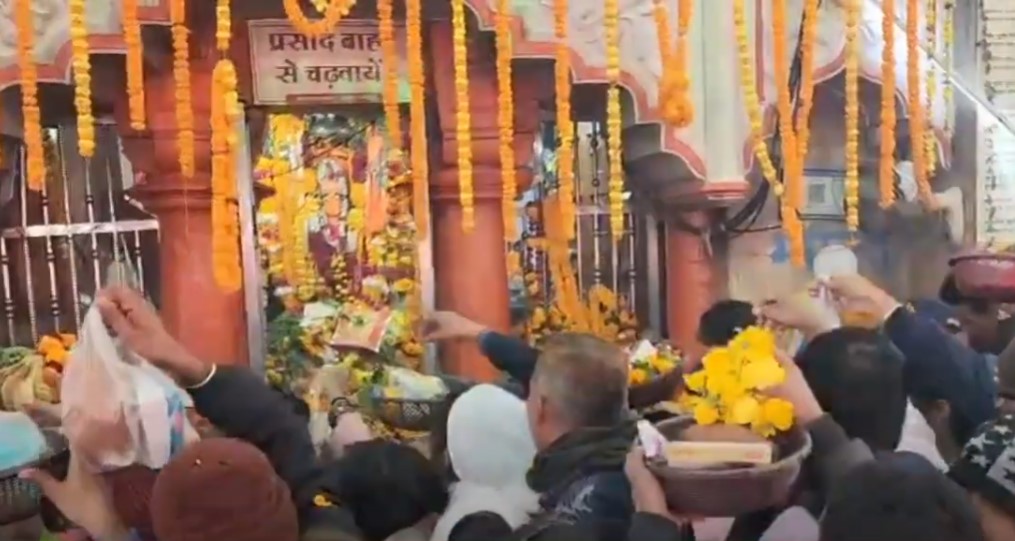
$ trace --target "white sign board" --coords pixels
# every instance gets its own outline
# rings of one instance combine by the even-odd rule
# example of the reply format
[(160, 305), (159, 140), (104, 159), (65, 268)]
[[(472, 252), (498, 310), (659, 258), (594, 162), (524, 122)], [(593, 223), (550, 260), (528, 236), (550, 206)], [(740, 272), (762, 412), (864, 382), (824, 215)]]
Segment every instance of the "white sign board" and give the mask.
[[(249, 25), (249, 36), (254, 104), (260, 105), (286, 105), (306, 103), (380, 103), (383, 89), (384, 69), (377, 22), (373, 20), (343, 20), (333, 34), (315, 38), (305, 36), (295, 30), (287, 20), (250, 20)], [(406, 77), (406, 55), (404, 26), (396, 26), (395, 33), (399, 62), (399, 101), (408, 102), (409, 89)]]

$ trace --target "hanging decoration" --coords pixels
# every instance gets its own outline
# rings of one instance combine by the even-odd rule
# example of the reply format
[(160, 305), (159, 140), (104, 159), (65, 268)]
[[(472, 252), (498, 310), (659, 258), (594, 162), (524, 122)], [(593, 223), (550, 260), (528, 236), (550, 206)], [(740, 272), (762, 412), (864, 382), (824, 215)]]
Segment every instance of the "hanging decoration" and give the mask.
[(909, 143), (911, 147), (913, 162), (913, 174), (916, 178), (916, 183), (921, 198), (925, 203), (930, 201), (931, 194), (930, 183), (927, 177), (927, 164), (924, 154), (924, 121), (926, 117), (923, 112), (923, 94), (920, 90), (920, 0), (907, 0), (906, 9), (906, 80), (909, 115)]
[(669, 16), (663, 0), (655, 0), (654, 9), (662, 68), (662, 75), (659, 88), (659, 101), (661, 116), (665, 122), (679, 129), (692, 124), (694, 116), (694, 107), (690, 92), (690, 77), (688, 67), (688, 36), (693, 15), (693, 0), (678, 0), (678, 11), (677, 36), (675, 47), (670, 43), (670, 27)]
[(502, 189), (502, 210), (505, 238), (506, 242), (513, 242), (518, 235), (517, 225), (518, 221), (517, 210), (515, 205), (517, 194), (514, 145), (514, 117), (512, 79), (512, 70), (513, 48), (511, 30), (510, 0), (498, 0), (495, 25), (497, 53), (496, 62), (498, 89), (499, 154), (501, 165)]
[(554, 0), (553, 6), (554, 16), (555, 50), (555, 99), (556, 123), (559, 136), (557, 154), (557, 175), (559, 194), (558, 201), (561, 207), (563, 226), (570, 241), (575, 236), (576, 211), (574, 167), (574, 149), (575, 141), (574, 126), (571, 113), (571, 49), (568, 41), (569, 29), (569, 0)]
[[(928, 179), (934, 176), (937, 164), (937, 146), (936, 137), (931, 123), (937, 92), (937, 71), (935, 63), (931, 61), (927, 64), (925, 98), (925, 107), (926, 125), (929, 128), (924, 130), (924, 152)], [(938, 51), (938, 22), (939, 0), (927, 0), (925, 14), (925, 29), (927, 38), (927, 49), (932, 56), (936, 56)]]
[(122, 21), (126, 51), (126, 68), (129, 112), (129, 118), (131, 129), (139, 131), (146, 129), (145, 94), (143, 68), (143, 46), (141, 36), (141, 27), (138, 17), (138, 0), (123, 0), (122, 9)]
[(945, 115), (944, 126), (945, 135), (950, 139), (953, 128), (953, 116), (954, 90), (952, 80), (953, 65), (955, 4), (954, 0), (945, 0), (944, 7), (944, 18), (943, 38), (944, 44), (943, 61), (945, 73), (944, 78), (943, 98)]
[(457, 161), (459, 177), (459, 198), (462, 209), (464, 231), (471, 232), (475, 226), (471, 129), (472, 124), (470, 107), (467, 40), (464, 0), (451, 0), (452, 11), (454, 71), (456, 95), (456, 125)]
[(733, 8), (735, 31), (740, 69), (740, 82), (744, 104), (750, 125), (750, 135), (755, 155), (758, 160), (763, 176), (772, 187), (774, 193), (777, 197), (781, 197), (783, 193), (783, 186), (770, 156), (764, 136), (764, 126), (763, 113), (757, 88), (751, 42), (747, 24), (745, 0), (733, 0)]
[(624, 174), (622, 164), (622, 120), (620, 94), (620, 55), (619, 0), (605, 0), (604, 20), (605, 24), (606, 72), (609, 85), (607, 93), (607, 124), (609, 173), (608, 180), (608, 196), (610, 225), (613, 241), (618, 244), (624, 234)]
[(93, 157), (96, 145), (92, 104), (91, 82), (90, 47), (88, 40), (88, 31), (86, 21), (85, 0), (69, 0), (68, 6), (72, 54), (72, 68), (75, 87), (75, 107), (77, 115), (78, 149), (81, 156), (85, 158)]
[(189, 30), (186, 25), (187, 0), (170, 0), (170, 10), (171, 31), (173, 50), (173, 71), (175, 90), (175, 113), (178, 133), (177, 140), (179, 154), (178, 158), (183, 179), (193, 178), (195, 167), (195, 140), (189, 53)]
[(45, 189), (46, 169), (38, 91), (38, 76), (35, 54), (35, 35), (34, 14), (31, 0), (16, 0), (14, 4), (14, 18), (17, 29), (17, 42), (18, 64), (21, 82), (24, 138), (27, 158), (27, 186), (30, 190), (39, 191)]
[(425, 100), (425, 68), (422, 44), (422, 0), (406, 0), (406, 12), (408, 67), (411, 98), (410, 103), (410, 142), (413, 189), (413, 215), (415, 219), (418, 238), (425, 238), (429, 227), (428, 164)]
[(794, 108), (789, 86), (790, 61), (786, 31), (787, 15), (787, 0), (772, 0), (773, 68), (777, 93), (778, 120), (781, 138), (783, 177), (786, 190), (785, 195), (780, 199), (782, 225), (786, 235), (789, 247), (790, 259), (795, 265), (802, 266), (805, 261), (804, 225), (798, 214), (802, 205), (803, 164), (799, 163), (800, 158), (794, 123)]
[(237, 193), (236, 165), (237, 161), (237, 141), (235, 132), (241, 113), (237, 89), (237, 74), (229, 55), (231, 36), (231, 9), (230, 0), (216, 0), (216, 49), (220, 56), (212, 73), (211, 103), (212, 199), (212, 255), (213, 273), (217, 284), (224, 290), (235, 291), (242, 287), (242, 277), (239, 246), (240, 232)]
[(401, 128), (400, 107), (398, 92), (398, 82), (400, 60), (395, 37), (392, 0), (377, 0), (377, 10), (379, 22), (379, 34), (384, 76), (382, 97), (389, 139), (392, 148), (401, 151), (403, 144), (403, 140)]
[(884, 43), (882, 54), (881, 87), (879, 182), (880, 204), (884, 209), (895, 203), (895, 165), (896, 131), (897, 120), (895, 98), (896, 91), (895, 54), (894, 48), (896, 23), (895, 12), (895, 0), (882, 0), (883, 17), (882, 28)]
[(859, 29), (862, 5), (861, 0), (848, 0), (846, 7), (845, 86), (845, 125), (846, 131), (845, 182), (846, 220), (848, 230), (853, 234), (858, 230), (859, 222), (859, 71), (860, 54)]
[(352, 7), (356, 4), (356, 0), (331, 0), (323, 12), (323, 19), (310, 20), (304, 13), (299, 0), (283, 0), (283, 5), (287, 18), (295, 29), (302, 34), (309, 37), (321, 37), (333, 33), (340, 20), (349, 14)]
[(804, 25), (801, 38), (801, 77), (794, 129), (797, 143), (797, 151), (796, 162), (798, 169), (794, 173), (797, 180), (791, 197), (793, 206), (799, 210), (804, 206), (806, 180), (804, 176), (804, 171), (809, 150), (810, 133), (809, 128), (810, 119), (814, 101), (813, 97), (815, 88), (814, 65), (820, 0), (806, 0), (804, 8)]

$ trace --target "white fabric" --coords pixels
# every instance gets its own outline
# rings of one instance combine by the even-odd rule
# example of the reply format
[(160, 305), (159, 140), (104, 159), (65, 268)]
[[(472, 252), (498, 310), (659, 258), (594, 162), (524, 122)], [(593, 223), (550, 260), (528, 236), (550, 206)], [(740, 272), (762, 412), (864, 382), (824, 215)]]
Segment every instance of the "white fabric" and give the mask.
[(948, 471), (948, 466), (937, 448), (935, 434), (924, 417), (910, 402), (907, 409), (899, 445), (896, 450), (911, 452), (919, 455), (926, 459), (940, 471)]
[(472, 482), (462, 481), (451, 487), (449, 505), (437, 524), (429, 541), (447, 541), (452, 530), (459, 521), (470, 514), (480, 512), (492, 512), (502, 517), (514, 530), (528, 522), (530, 516), (539, 510), (539, 496), (525, 485), (524, 482), (501, 488), (495, 488)]
[(452, 466), (459, 479), (492, 487), (509, 486), (523, 481), (536, 453), (536, 448), (530, 431), (524, 402), (510, 393), (494, 385), (484, 384), (472, 388), (456, 400), (449, 413), (447, 428), (448, 451)]

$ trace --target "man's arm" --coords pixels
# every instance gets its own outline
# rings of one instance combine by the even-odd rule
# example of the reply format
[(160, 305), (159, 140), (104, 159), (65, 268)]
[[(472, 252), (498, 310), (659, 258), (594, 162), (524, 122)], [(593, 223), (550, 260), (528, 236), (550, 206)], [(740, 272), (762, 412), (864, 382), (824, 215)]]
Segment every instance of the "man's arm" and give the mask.
[(492, 364), (522, 385), (527, 397), (529, 389), (529, 383), (537, 363), (539, 352), (523, 340), (489, 330), (485, 330), (478, 335), (478, 342), (482, 353), (489, 358)]

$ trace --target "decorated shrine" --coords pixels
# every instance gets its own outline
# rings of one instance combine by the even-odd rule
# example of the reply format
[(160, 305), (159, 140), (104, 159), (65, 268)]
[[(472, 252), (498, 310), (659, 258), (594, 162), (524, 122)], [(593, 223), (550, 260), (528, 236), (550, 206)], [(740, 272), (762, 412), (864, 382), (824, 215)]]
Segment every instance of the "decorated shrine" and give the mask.
[[(935, 183), (949, 175), (956, 124), (954, 60), (956, 3), (949, 0), (628, 0), (531, 2), (518, 0), (332, 0), (261, 2), (13, 0), (0, 7), (0, 21), (9, 40), (0, 43), (4, 179), (0, 189), (4, 315), (9, 345), (32, 345), (45, 336), (74, 334), (86, 296), (116, 275), (146, 288), (174, 333), (200, 356), (214, 362), (250, 363), (278, 381), (298, 380), (302, 367), (359, 362), (363, 351), (395, 366), (488, 379), (496, 376), (472, 344), (448, 344), (431, 356), (418, 337), (420, 317), (427, 310), (453, 310), (498, 330), (520, 332), (534, 343), (559, 330), (591, 332), (627, 346), (644, 338), (669, 344), (641, 361), (650, 374), (665, 371), (680, 349), (694, 349), (699, 315), (714, 299), (738, 290), (739, 276), (756, 268), (735, 258), (737, 239), (765, 215), (794, 268), (805, 268), (815, 254), (807, 236), (815, 166), (836, 156), (831, 214), (849, 244), (859, 243), (866, 219), (873, 223), (909, 201), (925, 216), (955, 209)], [(32, 283), (32, 268), (53, 269)]]

